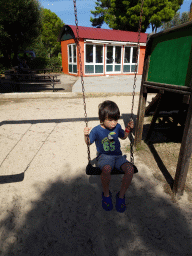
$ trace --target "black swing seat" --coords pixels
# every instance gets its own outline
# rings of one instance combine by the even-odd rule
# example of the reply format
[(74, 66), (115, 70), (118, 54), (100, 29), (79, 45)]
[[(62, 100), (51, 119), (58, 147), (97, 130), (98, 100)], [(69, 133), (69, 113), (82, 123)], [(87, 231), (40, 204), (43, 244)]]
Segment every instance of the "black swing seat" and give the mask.
[[(99, 175), (103, 172), (102, 171), (99, 167), (94, 167), (89, 163), (86, 168), (86, 174), (89, 175)], [(119, 170), (115, 168), (111, 171), (111, 175), (114, 175), (123, 174), (125, 173), (121, 170)], [(132, 164), (134, 168), (134, 173), (138, 173), (138, 171), (137, 167), (133, 164)]]

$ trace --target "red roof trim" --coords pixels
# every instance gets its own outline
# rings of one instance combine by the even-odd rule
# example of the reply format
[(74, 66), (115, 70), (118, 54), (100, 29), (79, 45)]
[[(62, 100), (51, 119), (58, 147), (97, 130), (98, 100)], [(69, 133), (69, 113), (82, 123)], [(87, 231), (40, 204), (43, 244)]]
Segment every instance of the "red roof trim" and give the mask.
[[(87, 27), (79, 26), (79, 37), (83, 39), (103, 40), (112, 41), (131, 42), (138, 42), (138, 32), (134, 32), (117, 30), (106, 29), (96, 28)], [(141, 33), (140, 39), (140, 43), (146, 43), (148, 34), (146, 33)], [(74, 25), (68, 25), (72, 30), (74, 34), (75, 38), (77, 36), (76, 31), (76, 26)]]

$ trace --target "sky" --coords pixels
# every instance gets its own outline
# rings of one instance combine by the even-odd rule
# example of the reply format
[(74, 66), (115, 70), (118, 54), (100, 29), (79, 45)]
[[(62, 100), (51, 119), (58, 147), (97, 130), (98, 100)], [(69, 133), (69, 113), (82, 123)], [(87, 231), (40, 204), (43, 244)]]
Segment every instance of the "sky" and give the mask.
[[(57, 15), (66, 25), (75, 25), (75, 21), (74, 8), (73, 0), (64, 0), (66, 1), (60, 0), (49, 0), (45, 1), (43, 0), (39, 0), (40, 3), (43, 8), (49, 9)], [(92, 25), (90, 21), (90, 17), (93, 16), (90, 11), (93, 10), (94, 12), (95, 8), (96, 4), (95, 5), (96, 0), (76, 0), (77, 11), (78, 23), (79, 26), (92, 27)], [(180, 15), (184, 12), (189, 12), (190, 8), (191, 0), (184, 0), (183, 4), (180, 9)], [(108, 25), (104, 23), (101, 28), (105, 29), (109, 29)], [(146, 30), (146, 33), (150, 33), (152, 32), (152, 28), (151, 27)]]

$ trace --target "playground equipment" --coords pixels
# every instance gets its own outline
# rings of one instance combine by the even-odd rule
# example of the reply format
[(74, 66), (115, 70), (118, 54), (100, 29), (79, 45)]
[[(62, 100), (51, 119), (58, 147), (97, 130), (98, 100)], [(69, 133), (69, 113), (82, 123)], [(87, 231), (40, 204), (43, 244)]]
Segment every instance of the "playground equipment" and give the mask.
[[(172, 188), (175, 194), (181, 196), (183, 193), (190, 162), (192, 150), (192, 82), (192, 21), (190, 21), (181, 25), (150, 36), (148, 38), (146, 49), (140, 95), (137, 120), (135, 132), (135, 140), (134, 145), (137, 147), (141, 142), (143, 131), (144, 117), (148, 115), (153, 115), (152, 119), (146, 138), (147, 141), (149, 141), (155, 125), (156, 120), (160, 117), (173, 119), (173, 125), (177, 125), (178, 123), (184, 127), (183, 135), (181, 145), (174, 182)], [(157, 93), (157, 95), (146, 109), (146, 105), (147, 95), (150, 93)]]
[[(84, 87), (83, 74), (82, 69), (81, 54), (79, 40), (79, 32), (77, 14), (76, 0), (73, 0), (74, 6), (75, 21), (76, 25), (77, 38), (76, 38), (78, 50), (79, 59), (80, 67), (81, 80), (83, 96), (84, 105), (85, 115), (85, 119), (86, 127), (88, 127), (88, 123), (86, 109), (85, 96), (84, 91), (85, 91)], [(141, 4), (140, 15), (138, 31), (138, 41), (137, 48), (136, 61), (137, 65), (135, 67), (135, 75), (133, 87), (133, 93), (131, 113), (131, 117), (130, 120), (132, 119), (133, 121), (133, 112), (134, 100), (136, 84), (136, 77), (137, 73), (136, 71), (138, 64), (138, 52), (140, 39), (141, 27), (142, 20), (143, 6), (144, 0), (142, 0)], [(88, 162), (88, 164), (86, 168), (86, 174), (89, 175), (100, 175), (102, 171), (101, 170), (100, 168), (92, 166), (91, 161), (90, 155), (90, 151), (89, 144), (87, 144)], [(133, 145), (133, 140), (131, 140), (130, 149), (131, 156), (130, 157), (130, 161), (133, 166), (134, 170), (134, 173), (137, 173), (138, 171), (137, 167), (134, 164)], [(115, 168), (114, 168), (111, 173), (112, 175), (123, 174), (124, 174), (124, 172)]]

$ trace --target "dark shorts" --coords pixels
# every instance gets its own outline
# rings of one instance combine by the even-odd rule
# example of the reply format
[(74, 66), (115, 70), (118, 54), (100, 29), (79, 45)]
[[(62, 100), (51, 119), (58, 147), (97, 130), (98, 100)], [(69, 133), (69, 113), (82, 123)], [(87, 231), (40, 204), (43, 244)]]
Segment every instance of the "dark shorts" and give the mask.
[(114, 166), (116, 168), (119, 170), (123, 170), (121, 169), (121, 165), (122, 165), (127, 162), (129, 163), (129, 161), (125, 158), (128, 156), (124, 155), (123, 156), (121, 155), (108, 155), (102, 154), (96, 158), (97, 162), (96, 160), (96, 166), (100, 168), (102, 171), (102, 168), (106, 165), (110, 165), (113, 170)]

